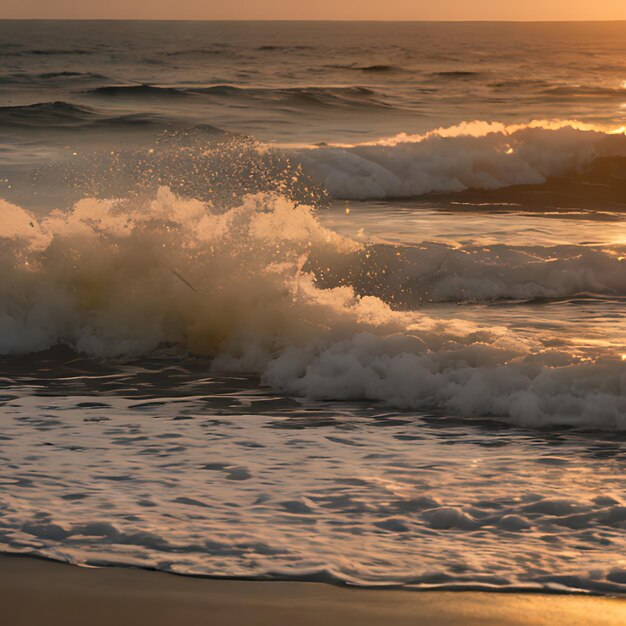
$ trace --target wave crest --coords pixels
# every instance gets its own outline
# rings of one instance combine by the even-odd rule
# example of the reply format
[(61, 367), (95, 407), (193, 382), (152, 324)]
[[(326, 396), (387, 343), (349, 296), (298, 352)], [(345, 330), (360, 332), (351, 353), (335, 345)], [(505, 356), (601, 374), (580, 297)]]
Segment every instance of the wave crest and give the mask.
[(611, 131), (572, 121), (543, 122), (508, 126), (498, 123), (480, 122), (466, 123), (452, 128), (440, 129), (421, 135), (401, 135), (379, 141), (353, 145), (337, 145), (295, 150), (293, 155), (300, 160), (309, 174), (324, 185), (333, 197), (359, 200), (413, 197), (434, 193), (450, 193), (473, 189), (497, 189), (519, 185), (534, 185), (546, 183), (550, 177), (581, 173), (587, 170), (598, 157), (626, 157), (626, 136), (624, 128)]
[(360, 245), (320, 226), (310, 206), (297, 204), (277, 194), (253, 194), (226, 210), (207, 201), (179, 198), (164, 187), (153, 197), (135, 197), (131, 200), (83, 199), (67, 212), (54, 211), (41, 221), (15, 205), (0, 203), (0, 353), (29, 353), (62, 343), (97, 357), (130, 357), (151, 353), (167, 344), (179, 352), (212, 356), (215, 370), (255, 372), (273, 389), (315, 398), (374, 400), (402, 408), (442, 410), (455, 415), (492, 416), (532, 425), (562, 424), (590, 428), (626, 428), (626, 364), (617, 354), (599, 353), (596, 358), (582, 358), (565, 350), (548, 349), (501, 327), (484, 327), (462, 320), (439, 320), (423, 312), (393, 310), (385, 301), (372, 295), (358, 295), (352, 285), (323, 288), (305, 266), (312, 256), (327, 266), (339, 265), (360, 252)]

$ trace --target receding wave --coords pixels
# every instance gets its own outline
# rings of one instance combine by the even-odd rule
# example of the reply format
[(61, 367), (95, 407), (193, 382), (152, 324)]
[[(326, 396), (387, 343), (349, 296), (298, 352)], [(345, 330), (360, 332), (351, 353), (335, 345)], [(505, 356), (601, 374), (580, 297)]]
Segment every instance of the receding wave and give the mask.
[[(626, 429), (626, 363), (615, 349), (603, 348), (582, 355), (567, 345), (547, 345), (503, 327), (435, 317), (426, 310), (395, 310), (385, 289), (376, 295), (364, 294), (358, 276), (334, 286), (325, 285), (312, 266), (339, 268), (367, 255), (363, 246), (321, 226), (311, 208), (274, 193), (253, 193), (226, 208), (210, 201), (179, 197), (165, 187), (156, 192), (123, 200), (83, 199), (67, 212), (54, 212), (41, 219), (6, 201), (0, 205), (0, 354), (25, 354), (60, 345), (103, 358), (125, 358), (151, 354), (166, 346), (178, 353), (211, 356), (215, 372), (246, 372), (258, 375), (263, 384), (279, 392), (320, 399), (374, 401), (401, 408), (440, 410), (456, 416), (488, 416), (530, 426), (565, 425), (588, 429)], [(542, 252), (502, 248), (492, 257), (478, 251), (458, 276), (453, 275), (462, 252), (437, 247), (408, 253), (403, 263), (415, 273), (401, 286), (420, 295), (435, 294), (445, 300), (473, 293), (480, 297), (549, 295), (590, 288), (624, 292), (622, 261), (606, 253), (574, 251), (555, 264)], [(369, 280), (383, 284), (386, 274), (377, 277), (377, 267), (391, 250), (374, 250)]]

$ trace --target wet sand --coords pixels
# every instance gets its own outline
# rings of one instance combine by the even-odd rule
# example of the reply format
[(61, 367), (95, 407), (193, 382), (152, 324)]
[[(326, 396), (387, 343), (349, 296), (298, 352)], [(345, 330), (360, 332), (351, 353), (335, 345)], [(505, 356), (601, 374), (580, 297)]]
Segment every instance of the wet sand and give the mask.
[(626, 623), (626, 599), (558, 595), (467, 592), (420, 592), (339, 588), (319, 583), (279, 582), (257, 582), (199, 579), (141, 570), (116, 568), (89, 569), (24, 557), (0, 556), (0, 602), (3, 608), (3, 622), (12, 626), (84, 626), (119, 626), (145, 624), (160, 626), (179, 624), (187, 626), (205, 625), (220, 626), (240, 625), (337, 626), (384, 626), (425, 625), (432, 626), (495, 625), (508, 626), (527, 625), (610, 626)]

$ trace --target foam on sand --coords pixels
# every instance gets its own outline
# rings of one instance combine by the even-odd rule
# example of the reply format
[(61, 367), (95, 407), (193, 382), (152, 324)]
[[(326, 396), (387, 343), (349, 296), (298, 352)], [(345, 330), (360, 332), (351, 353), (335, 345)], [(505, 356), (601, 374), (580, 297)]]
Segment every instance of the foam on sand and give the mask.
[[(131, 615), (154, 626), (168, 626), (176, 616), (185, 615), (185, 623), (191, 626), (206, 624), (206, 614), (210, 614), (224, 626), (253, 622), (261, 626), (279, 623), (297, 623), (307, 626), (366, 623), (372, 626), (405, 626), (418, 622), (460, 626), (493, 619), (502, 626), (544, 626), (555, 622), (593, 626), (611, 626), (618, 623), (624, 612), (623, 601), (607, 598), (507, 594), (463, 593), (410, 594), (391, 590), (342, 589), (325, 585), (313, 584), (201, 580), (168, 576), (164, 574), (126, 569), (113, 572), (94, 569), (73, 568), (66, 565), (34, 560), (3, 557), (0, 561), (0, 572), (6, 575), (7, 583), (0, 591), (4, 606), (14, 626), (33, 624), (51, 614), (60, 616), (67, 626), (79, 625), (88, 621), (96, 626), (123, 621)], [(93, 606), (99, 606), (95, 615)]]

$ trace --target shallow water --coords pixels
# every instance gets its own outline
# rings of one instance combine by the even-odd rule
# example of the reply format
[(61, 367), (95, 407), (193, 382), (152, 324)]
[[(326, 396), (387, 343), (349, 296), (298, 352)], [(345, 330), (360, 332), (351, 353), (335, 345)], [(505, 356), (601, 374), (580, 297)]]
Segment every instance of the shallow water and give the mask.
[(618, 593), (624, 588), (620, 562), (623, 545), (623, 438), (612, 435), (528, 431), (479, 420), (454, 420), (439, 414), (391, 411), (381, 404), (309, 402), (261, 391), (253, 378), (213, 376), (209, 365), (198, 360), (176, 365), (157, 361), (105, 367), (67, 355), (43, 355), (35, 372), (30, 362), (13, 362), (15, 381), (4, 385), (1, 454), (7, 461), (1, 476), (4, 493), (0, 532), (5, 549), (89, 564), (120, 563), (157, 568), (178, 573), (414, 586), (580, 589)]
[(126, 564), (192, 574), (425, 587), (531, 589), (623, 594), (626, 587), (625, 537), (626, 321), (626, 174), (624, 24), (488, 24), (0, 23), (0, 242), (0, 549), (86, 564)]
[[(384, 257), (384, 282), (380, 284), (361, 274), (350, 276), (351, 284), (388, 300), (392, 296), (397, 305), (412, 308), (418, 303), (424, 312), (442, 319), (462, 319), (484, 325), (505, 327), (519, 335), (540, 341), (546, 349), (555, 346), (592, 357), (600, 351), (621, 355), (625, 352), (626, 310), (623, 289), (612, 281), (621, 282), (623, 274), (621, 255), (625, 254), (625, 217), (620, 213), (568, 210), (535, 212), (525, 210), (523, 205), (466, 205), (462, 214), (433, 197), (429, 201), (340, 204), (320, 215), (322, 225), (351, 238), (368, 243), (369, 261), (379, 254)], [(389, 261), (388, 248), (393, 249), (394, 261)]]

